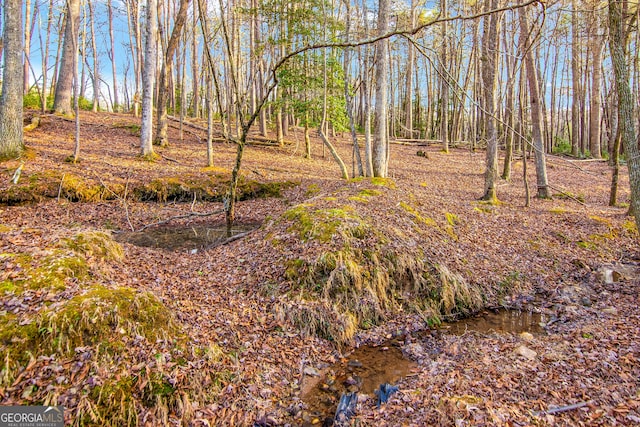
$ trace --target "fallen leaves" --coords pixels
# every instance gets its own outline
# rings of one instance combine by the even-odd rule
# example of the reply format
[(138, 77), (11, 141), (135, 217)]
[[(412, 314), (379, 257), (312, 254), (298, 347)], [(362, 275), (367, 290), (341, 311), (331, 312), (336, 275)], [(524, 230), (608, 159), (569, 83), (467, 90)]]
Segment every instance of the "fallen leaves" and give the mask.
[[(357, 212), (369, 212), (374, 230), (386, 226), (381, 218), (391, 211), (395, 228), (406, 237), (389, 242), (389, 246), (414, 245), (434, 259), (447, 260), (449, 269), (491, 290), (485, 299), (492, 304), (518, 305), (522, 295), (539, 294), (536, 304), (549, 317), (544, 332), (533, 336), (472, 332), (457, 336), (443, 334), (406, 343), (404, 352), (419, 363), (415, 373), (399, 383), (400, 391), (379, 411), (371, 399), (359, 402), (356, 420), (364, 425), (529, 425), (533, 423), (567, 425), (629, 425), (640, 421), (640, 317), (637, 311), (638, 282), (619, 262), (634, 266), (640, 259), (636, 233), (628, 227), (624, 208), (607, 208), (608, 169), (604, 163), (584, 164), (591, 173), (583, 176), (557, 158), (548, 178), (569, 192), (585, 194), (586, 207), (567, 200), (536, 200), (524, 211), (522, 178), (517, 176), (498, 188), (502, 204), (483, 211), (474, 200), (481, 195), (484, 154), (459, 150), (445, 156), (428, 147), (429, 159), (418, 158), (411, 147), (393, 146), (390, 170), (397, 189), (376, 188), (377, 194), (360, 194), (365, 184), (352, 181)], [(308, 259), (318, 248), (315, 242), (301, 242), (274, 222), (278, 215), (312, 197), (336, 199), (348, 184), (334, 178), (332, 161), (318, 157), (309, 162), (291, 149), (249, 147), (245, 161), (246, 170), (257, 170), (270, 180), (300, 179), (303, 185), (287, 190), (283, 199), (246, 200), (237, 206), (238, 221), (253, 224), (267, 220), (263, 229), (223, 247), (190, 253), (124, 245), (125, 260), (101, 264), (99, 282), (153, 292), (169, 307), (184, 328), (194, 354), (164, 356), (171, 344), (161, 341), (147, 345), (134, 338), (126, 342), (125, 371), (89, 363), (96, 349), (87, 345), (76, 349), (72, 359), (64, 361), (44, 355), (29, 362), (18, 378), (0, 389), (2, 404), (27, 403), (42, 389), (73, 410), (83, 410), (100, 423), (85, 393), (107, 386), (112, 378), (139, 377), (134, 389), (141, 393), (153, 382), (153, 371), (163, 370), (158, 383), (172, 385), (176, 396), (196, 394), (188, 378), (197, 378), (208, 398), (185, 405), (183, 396), (164, 416), (176, 424), (182, 415), (180, 407), (191, 407), (193, 426), (250, 425), (259, 420), (268, 425), (301, 424), (303, 377), (319, 367), (341, 356), (332, 343), (312, 337), (303, 338), (292, 325), (276, 317), (274, 310), (287, 259)], [(197, 200), (195, 204), (151, 203), (117, 200), (94, 203), (69, 203), (63, 197), (33, 205), (3, 207), (0, 213), (0, 282), (11, 285), (27, 276), (26, 270), (11, 254), (28, 253), (40, 261), (58, 241), (80, 229), (121, 231), (185, 215), (174, 222), (185, 226), (205, 221), (188, 215), (195, 208), (197, 212), (215, 212), (222, 204)], [(49, 118), (24, 138), (37, 154), (23, 165), (21, 184), (32, 174), (48, 170), (67, 171), (108, 185), (127, 182), (130, 188), (162, 177), (200, 174), (206, 147), (189, 138), (166, 149), (166, 158), (180, 158), (180, 164), (159, 159), (155, 164), (137, 160), (136, 137), (114, 123), (134, 122), (126, 115), (82, 113), (83, 131), (96, 134), (83, 147), (83, 167), (90, 165), (91, 175), (76, 166), (60, 163), (74, 148), (65, 136), (74, 124)], [(2, 316), (19, 316), (19, 323), (28, 326), (41, 306), (58, 307), (82, 291), (74, 278), (60, 294), (36, 289), (17, 295), (7, 286), (0, 298)], [(362, 345), (426, 327), (424, 320), (409, 314), (388, 319), (384, 325), (358, 333), (354, 342)], [(161, 425), (165, 419), (158, 409), (141, 406), (136, 409), (141, 425)], [(216, 144), (216, 164), (230, 171), (235, 147)], [(587, 406), (535, 418), (531, 413), (589, 401)], [(18, 162), (8, 162), (0, 191), (7, 191)], [(416, 215), (403, 217), (402, 201), (424, 220), (416, 225)], [(621, 199), (628, 198), (627, 178), (622, 174)], [(347, 155), (352, 148), (343, 139), (335, 145)], [(595, 272), (602, 266), (611, 271), (602, 282)], [(270, 240), (283, 241), (278, 258)], [(222, 215), (206, 219), (222, 223)], [(122, 334), (114, 333), (113, 341), (123, 340)]]

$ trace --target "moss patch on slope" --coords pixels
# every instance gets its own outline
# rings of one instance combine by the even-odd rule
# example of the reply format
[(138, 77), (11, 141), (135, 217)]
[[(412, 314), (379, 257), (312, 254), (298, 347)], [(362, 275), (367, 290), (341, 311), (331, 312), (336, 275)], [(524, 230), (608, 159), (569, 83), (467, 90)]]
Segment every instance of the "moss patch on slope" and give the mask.
[[(275, 248), (285, 252), (283, 282), (280, 287), (281, 297), (275, 309), (279, 318), (292, 323), (305, 334), (312, 334), (335, 341), (341, 345), (349, 342), (358, 329), (371, 327), (396, 314), (409, 312), (422, 314), (426, 321), (437, 323), (444, 316), (472, 313), (484, 305), (483, 288), (469, 282), (464, 275), (450, 269), (446, 259), (430, 255), (430, 245), (442, 241), (451, 241), (449, 229), (459, 220), (451, 214), (443, 216), (441, 225), (405, 202), (384, 204), (399, 207), (384, 212), (361, 202), (362, 197), (392, 197), (395, 190), (385, 180), (385, 186), (365, 180), (354, 180), (346, 188), (335, 193), (331, 199), (325, 198), (294, 206), (273, 222), (269, 233)], [(304, 247), (303, 256), (294, 259), (290, 247)], [(437, 237), (438, 240), (428, 240), (425, 236)]]
[[(194, 403), (211, 401), (220, 389), (221, 379), (229, 374), (224, 367), (226, 356), (219, 351), (214, 359), (201, 356), (208, 350), (190, 346), (187, 337), (167, 306), (155, 294), (101, 280), (100, 263), (118, 263), (123, 257), (122, 248), (105, 233), (89, 231), (60, 239), (58, 244), (31, 253), (2, 254), (0, 261), (10, 264), (12, 270), (0, 284), (0, 301), (4, 308), (0, 313), (0, 387), (3, 391), (2, 404), (65, 405), (77, 425), (96, 426), (136, 426), (142, 424), (138, 417), (143, 407), (155, 414), (157, 423), (168, 424), (168, 414), (180, 415), (182, 423), (189, 423)], [(198, 358), (197, 367), (188, 361)]]

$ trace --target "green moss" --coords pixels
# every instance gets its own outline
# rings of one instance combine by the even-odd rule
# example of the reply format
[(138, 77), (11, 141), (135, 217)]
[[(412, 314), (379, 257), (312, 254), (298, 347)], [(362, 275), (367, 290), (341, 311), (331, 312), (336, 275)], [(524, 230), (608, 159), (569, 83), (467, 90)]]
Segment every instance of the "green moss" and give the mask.
[(622, 227), (625, 232), (632, 236), (638, 236), (638, 230), (636, 222), (633, 220), (626, 220), (623, 225)]
[[(195, 198), (205, 201), (222, 201), (227, 193), (230, 183), (228, 175), (212, 175), (206, 176), (192, 175), (177, 177), (165, 177), (156, 179), (145, 185), (134, 189), (133, 194), (142, 201), (190, 201)], [(297, 185), (297, 183), (288, 181), (284, 182), (269, 182), (263, 183), (241, 177), (238, 182), (237, 193), (238, 200), (273, 197), (280, 197), (283, 190)]]
[(136, 404), (134, 398), (136, 390), (136, 383), (133, 377), (129, 376), (125, 377), (117, 380), (114, 379), (91, 389), (89, 396), (93, 402), (95, 402), (94, 410), (79, 414), (79, 425), (101, 425), (113, 427), (122, 426), (139, 426)]
[(8, 293), (15, 294), (18, 289), (19, 289), (17, 285), (14, 281), (9, 280), (5, 280), (1, 282), (0, 283), (0, 296)]
[(320, 193), (320, 187), (316, 184), (310, 184), (307, 188), (306, 193), (305, 193), (307, 197), (311, 197), (316, 195)]
[(0, 202), (8, 204), (17, 204), (29, 202), (38, 202), (46, 198), (60, 198), (75, 202), (78, 201), (87, 202), (113, 199), (124, 193), (124, 185), (116, 183), (110, 185), (109, 189), (105, 188), (101, 183), (81, 177), (72, 173), (57, 171), (44, 171), (32, 174), (24, 178), (16, 185), (11, 186), (5, 191), (0, 194)]
[(568, 212), (568, 210), (566, 208), (557, 206), (550, 209), (549, 212), (555, 214), (563, 214)]
[(82, 255), (90, 257), (97, 257), (105, 260), (116, 261), (122, 260), (124, 256), (123, 250), (120, 244), (113, 240), (110, 235), (102, 232), (88, 231), (90, 232), (79, 233), (70, 238), (62, 239), (62, 245)]
[(450, 272), (444, 265), (433, 266), (425, 259), (413, 253), (399, 253), (394, 251), (353, 249), (345, 245), (342, 249), (324, 252), (313, 262), (293, 260), (287, 264), (286, 278), (290, 283), (289, 299), (282, 302), (277, 310), (281, 318), (289, 320), (304, 333), (315, 334), (342, 344), (348, 343), (358, 327), (371, 327), (379, 324), (392, 312), (406, 310), (423, 314), (427, 318), (435, 318), (453, 313), (467, 313), (477, 310), (483, 302), (478, 287), (469, 285), (461, 275)]
[(127, 129), (132, 136), (140, 137), (141, 128), (140, 124), (136, 123), (120, 123), (114, 125), (114, 128)]
[(373, 189), (362, 189), (358, 194), (359, 197), (364, 197), (362, 198), (378, 196), (382, 194), (380, 191)]
[(414, 222), (424, 224), (430, 226), (437, 226), (436, 222), (431, 218), (423, 216), (414, 208), (405, 202), (400, 202), (400, 207), (411, 215)]
[(475, 204), (474, 211), (482, 213), (493, 213), (497, 212), (497, 208), (500, 204), (500, 202), (496, 200), (497, 201), (478, 201), (473, 204)]
[(387, 187), (385, 188), (395, 189), (396, 187), (396, 183), (390, 178), (372, 177), (374, 178), (370, 178), (372, 184), (378, 186)]
[(42, 319), (42, 324), (49, 332), (51, 345), (64, 354), (80, 346), (100, 344), (102, 348), (107, 349), (122, 342), (122, 336), (134, 337), (141, 336), (152, 342), (166, 338), (177, 331), (167, 308), (150, 292), (138, 292), (133, 289), (124, 287), (112, 288), (96, 285), (83, 294), (74, 297), (61, 307), (52, 312), (46, 312)]
[(447, 212), (445, 212), (445, 216), (447, 223), (451, 226), (455, 226), (459, 224), (459, 217), (455, 214)]
[(585, 201), (585, 195), (580, 193), (578, 194), (574, 194), (570, 192), (566, 191), (565, 192), (557, 193), (553, 194), (552, 197), (555, 198), (567, 200), (576, 200), (582, 203), (586, 202)]
[(360, 203), (368, 203), (370, 199), (366, 198), (357, 196), (351, 196), (347, 198), (349, 199), (347, 200), (354, 201)]
[(318, 209), (309, 204), (301, 204), (288, 210), (283, 214), (283, 218), (293, 223), (289, 226), (288, 231), (296, 233), (302, 241), (315, 240), (323, 242), (330, 242), (336, 234), (345, 234), (351, 236), (362, 236), (366, 231), (367, 226), (363, 221), (355, 212), (353, 208), (349, 206), (345, 206), (340, 208)]
[(597, 248), (597, 244), (591, 241), (589, 241), (581, 240), (575, 243), (581, 248), (591, 250), (596, 250)]
[(19, 294), (23, 292), (27, 289), (46, 289), (52, 291), (60, 291), (66, 289), (66, 281), (69, 279), (84, 279), (88, 273), (88, 266), (84, 258), (68, 252), (60, 250), (53, 250), (50, 254), (41, 259), (36, 261), (30, 256), (26, 254), (14, 255), (2, 254), (6, 256), (12, 256), (16, 264), (20, 266), (21, 270), (20, 275), (12, 279), (10, 285), (3, 286), (4, 290)]

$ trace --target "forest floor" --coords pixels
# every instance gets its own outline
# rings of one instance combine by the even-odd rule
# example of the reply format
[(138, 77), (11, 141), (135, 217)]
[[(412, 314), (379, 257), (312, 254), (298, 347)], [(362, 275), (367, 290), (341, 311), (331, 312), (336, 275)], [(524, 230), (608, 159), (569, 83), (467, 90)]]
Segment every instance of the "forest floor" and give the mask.
[[(459, 147), (443, 154), (439, 146), (417, 147), (392, 144), (388, 180), (340, 180), (337, 165), (313, 137), (312, 159), (305, 159), (302, 131), (291, 131), (285, 147), (248, 146), (242, 166), (245, 200), (238, 203), (236, 223), (260, 227), (225, 245), (197, 249), (144, 247), (125, 242), (126, 233), (168, 226), (224, 225), (220, 195), (235, 159), (235, 145), (216, 141), (214, 147), (215, 168), (206, 168), (205, 133), (187, 126), (182, 141), (175, 126), (170, 127), (170, 143), (153, 163), (139, 159), (138, 121), (125, 114), (81, 113), (81, 163), (64, 162), (73, 151), (74, 122), (46, 115), (38, 128), (25, 134), (27, 155), (1, 164), (0, 204), (0, 311), (2, 315), (0, 404), (65, 404), (69, 423), (104, 425), (320, 425), (324, 418), (310, 411), (304, 396), (312, 384), (328, 387), (327, 371), (359, 346), (385, 346), (390, 338), (412, 362), (411, 373), (396, 383), (400, 390), (378, 409), (373, 395), (361, 395), (351, 425), (407, 426), (442, 425), (640, 425), (640, 251), (637, 228), (627, 213), (629, 193), (626, 166), (620, 179), (620, 206), (608, 207), (611, 172), (607, 163), (548, 156), (548, 172), (554, 199), (525, 201), (521, 158), (514, 162), (511, 180), (500, 182), (496, 206), (477, 201), (483, 192), (485, 152)], [(392, 283), (391, 264), (383, 264), (384, 253), (372, 254), (376, 271), (358, 271), (346, 254), (366, 253), (367, 246), (423, 259), (395, 271), (420, 285), (411, 289), (393, 288), (395, 302), (382, 303), (366, 293), (354, 296), (379, 311), (372, 314), (355, 306), (345, 319), (330, 323), (350, 301), (313, 298), (318, 289), (304, 288), (328, 267), (328, 280), (369, 290), (359, 279), (389, 273), (381, 283)], [(485, 307), (531, 310), (544, 316), (545, 325), (529, 334), (487, 331), (450, 334), (437, 329), (438, 322)], [(429, 266), (454, 293), (421, 310), (410, 299), (424, 290), (419, 267)], [(351, 147), (347, 136), (332, 139), (346, 163), (351, 163)], [(535, 170), (532, 158), (528, 164), (528, 181), (535, 195)], [(304, 327), (327, 309), (326, 324)], [(335, 256), (331, 269), (321, 262), (329, 252)], [(22, 163), (18, 184), (10, 181)], [(112, 249), (111, 237), (124, 243)]]

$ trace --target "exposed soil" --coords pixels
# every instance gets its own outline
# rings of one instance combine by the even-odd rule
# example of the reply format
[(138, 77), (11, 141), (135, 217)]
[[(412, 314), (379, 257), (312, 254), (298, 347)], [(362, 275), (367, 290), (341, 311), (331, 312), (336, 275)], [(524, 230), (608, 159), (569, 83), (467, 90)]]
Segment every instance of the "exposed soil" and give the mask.
[[(162, 372), (172, 394), (181, 394), (179, 402), (162, 389), (150, 392), (168, 401), (166, 414), (151, 402), (135, 403), (136, 425), (211, 425), (304, 425), (322, 421), (309, 412), (300, 395), (311, 369), (323, 370), (360, 346), (402, 337), (401, 349), (415, 364), (410, 375), (396, 382), (400, 390), (378, 410), (373, 395), (361, 395), (353, 425), (399, 426), (446, 425), (628, 425), (640, 424), (640, 316), (638, 309), (640, 254), (637, 228), (626, 213), (629, 194), (626, 169), (620, 179), (620, 207), (607, 207), (610, 171), (606, 163), (549, 156), (548, 163), (553, 200), (535, 200), (525, 209), (521, 160), (513, 164), (513, 177), (498, 187), (498, 206), (477, 202), (483, 191), (484, 152), (458, 148), (445, 155), (437, 146), (420, 147), (429, 157), (416, 156), (416, 146), (391, 146), (390, 180), (384, 187), (366, 180), (345, 182), (339, 178), (339, 169), (314, 138), (313, 159), (304, 159), (302, 131), (294, 130), (284, 147), (248, 146), (243, 166), (245, 181), (259, 183), (237, 207), (237, 224), (264, 224), (237, 241), (196, 251), (162, 249), (123, 243), (124, 257), (120, 260), (88, 256), (90, 282), (151, 292), (169, 309), (191, 348), (218, 348), (223, 356), (215, 360), (194, 350), (182, 363), (163, 340), (132, 341), (136, 356), (117, 365), (133, 372), (160, 369), (157, 354), (167, 354)], [(222, 204), (197, 177), (222, 185), (234, 163), (235, 145), (215, 143), (215, 169), (206, 168), (205, 134), (189, 127), (181, 142), (175, 127), (170, 129), (171, 146), (157, 149), (161, 156), (154, 163), (139, 159), (134, 119), (128, 115), (82, 113), (82, 162), (73, 165), (64, 161), (73, 151), (73, 123), (54, 116), (43, 116), (40, 127), (24, 136), (28, 150), (25, 158), (1, 163), (0, 195), (31, 193), (21, 204), (0, 206), (0, 262), (5, 263), (0, 283), (24, 281), (25, 267), (6, 254), (28, 254), (35, 260), (45, 259), (62, 240), (86, 231), (104, 231), (115, 235), (165, 221), (176, 226), (212, 227), (223, 225)], [(533, 305), (546, 325), (541, 333), (527, 334), (470, 331), (462, 334), (416, 333), (435, 328), (434, 319), (405, 308), (386, 312), (382, 321), (361, 327), (342, 344), (305, 333), (278, 310), (294, 284), (287, 269), (287, 260), (313, 260), (337, 239), (310, 231), (316, 238), (298, 238), (281, 216), (303, 202), (324, 209), (343, 209), (349, 223), (356, 214), (366, 219), (369, 232), (389, 229), (384, 248), (413, 249), (485, 292), (484, 305), (530, 309)], [(58, 403), (66, 404), (68, 418), (84, 410), (102, 376), (117, 375), (94, 367), (77, 371), (70, 365), (84, 354), (80, 349), (64, 364), (44, 376), (43, 369), (55, 362), (41, 357), (25, 363), (9, 382), (0, 381), (0, 404), (15, 404)], [(64, 279), (65, 291), (54, 295), (46, 289), (19, 294), (8, 285), (0, 298), (3, 315), (19, 323), (83, 293), (83, 282), (76, 277)], [(179, 179), (176, 192), (144, 201), (133, 189), (149, 188), (154, 179)], [(210, 384), (211, 393), (194, 393), (188, 378), (204, 372), (226, 372)], [(350, 164), (351, 148), (346, 137), (333, 139), (344, 160)], [(65, 182), (71, 175), (80, 182), (73, 196)], [(9, 183), (16, 169), (24, 162), (19, 184)], [(528, 182), (535, 188), (535, 169), (530, 159)], [(100, 191), (84, 198), (87, 185)], [(3, 335), (5, 349), (14, 344)], [(439, 320), (454, 320), (455, 311)], [(289, 183), (275, 189), (263, 185)], [(136, 393), (146, 387), (136, 382)]]

